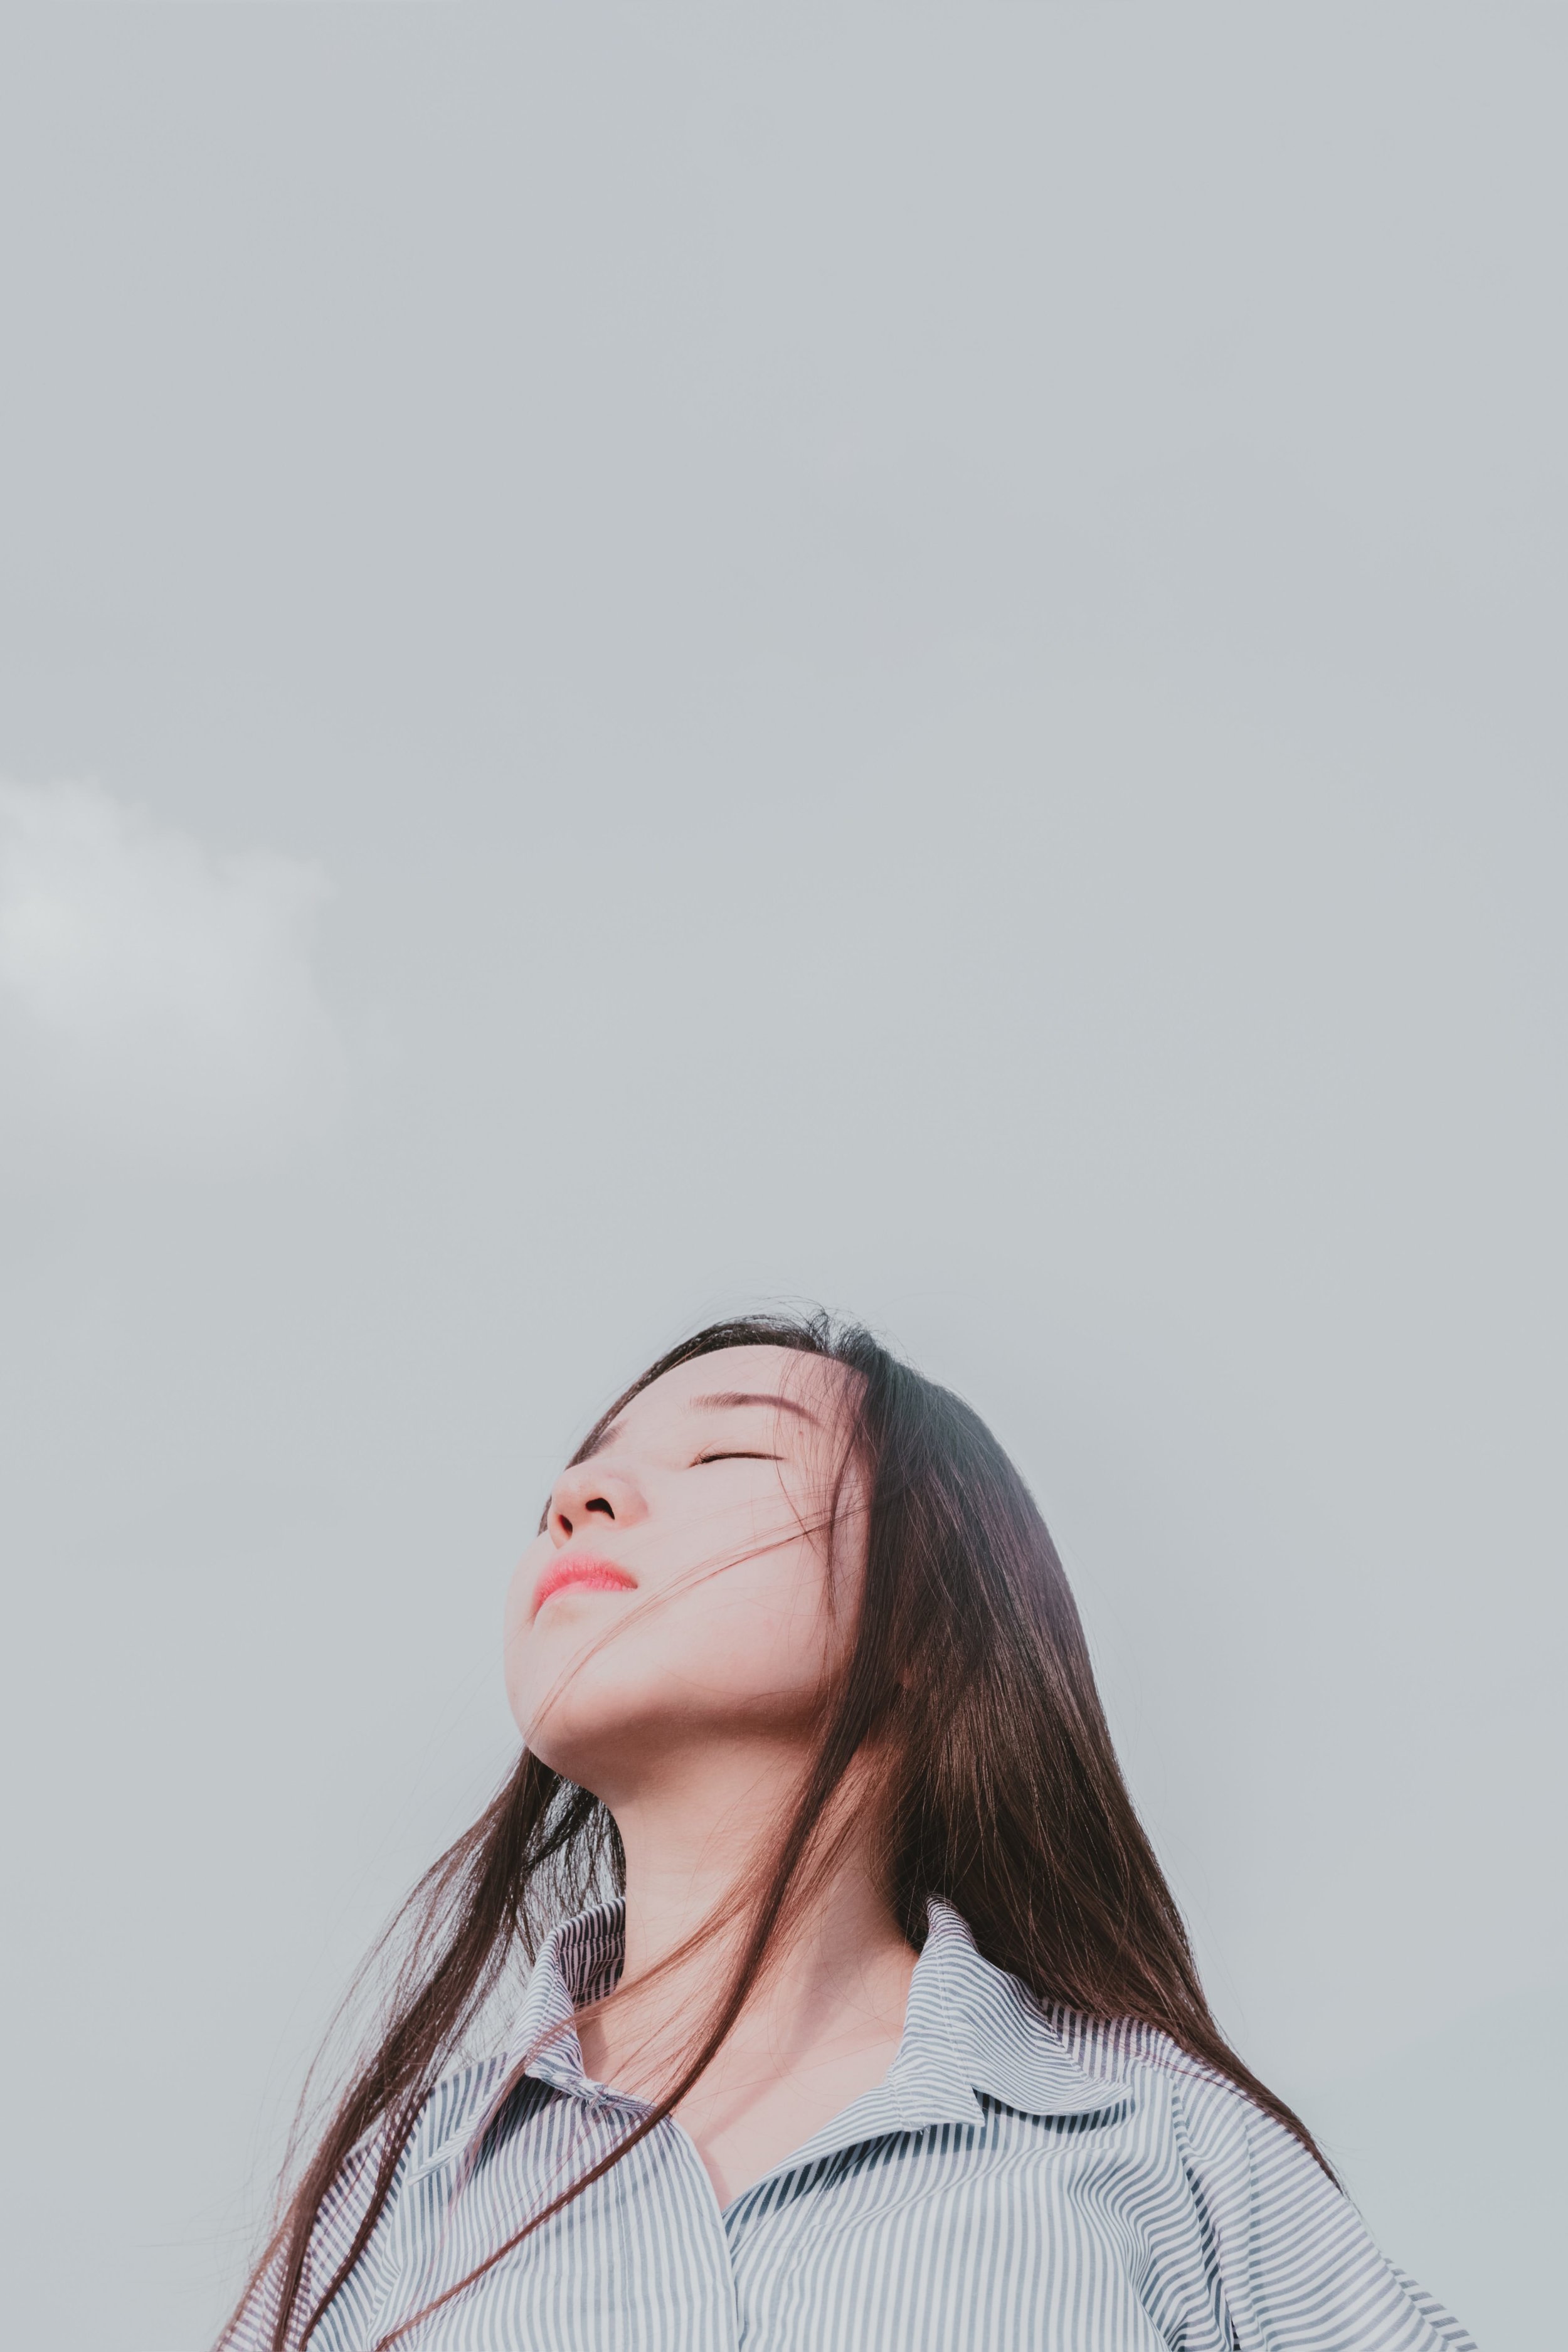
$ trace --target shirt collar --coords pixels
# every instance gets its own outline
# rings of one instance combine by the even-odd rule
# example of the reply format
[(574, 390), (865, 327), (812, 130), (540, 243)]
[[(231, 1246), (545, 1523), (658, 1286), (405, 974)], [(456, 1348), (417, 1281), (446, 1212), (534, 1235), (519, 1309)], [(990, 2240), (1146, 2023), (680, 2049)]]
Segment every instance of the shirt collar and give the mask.
[(503, 2052), (502, 2077), (510, 2087), (522, 2074), (578, 2095), (588, 2095), (599, 2090), (586, 2075), (574, 2019), (576, 2010), (609, 1993), (619, 1978), (624, 1952), (624, 1904), (617, 1900), (586, 1911), (555, 1927), (542, 1946)]
[[(1079, 2065), (1023, 1985), (982, 1958), (965, 1922), (952, 1906), (933, 1897), (928, 1908), (928, 1937), (913, 1971), (900, 2045), (888, 2075), (789, 2158), (788, 2169), (887, 2133), (915, 2131), (946, 2123), (975, 2124), (983, 2115), (982, 2097), (1031, 2116), (1089, 2114), (1118, 2105), (1126, 2095), (1121, 2084), (1096, 2080)], [(422, 2172), (459, 2154), (470, 2158), (510, 2093), (525, 2076), (595, 2105), (612, 2100), (630, 2115), (647, 2112), (643, 2103), (606, 2090), (587, 2078), (573, 2019), (576, 2008), (610, 1991), (619, 1975), (623, 1955), (624, 1906), (618, 1900), (583, 1913), (554, 1929), (542, 1948), (501, 2056), (493, 2093), (479, 2114), (458, 2125), (417, 2168)]]
[(980, 2095), (1026, 2115), (1088, 2114), (1121, 2103), (1122, 2086), (1098, 2081), (1079, 2064), (1025, 1986), (980, 1955), (967, 1924), (952, 1906), (933, 1897), (928, 1905), (928, 1935), (911, 1979), (904, 2034), (886, 2086), (895, 2091), (911, 2128), (925, 2121), (974, 2119)]

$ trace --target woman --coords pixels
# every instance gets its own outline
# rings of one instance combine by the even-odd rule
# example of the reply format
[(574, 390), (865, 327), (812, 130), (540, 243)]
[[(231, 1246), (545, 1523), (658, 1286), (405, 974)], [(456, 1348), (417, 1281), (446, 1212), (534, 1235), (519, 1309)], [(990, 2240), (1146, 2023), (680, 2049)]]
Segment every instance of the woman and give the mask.
[[(658, 1361), (601, 1419), (557, 1484), (509, 1600), (507, 1685), (525, 1748), (501, 1794), (415, 1894), (416, 1933), (382, 2043), (346, 2092), (223, 2341), (236, 2352), (711, 2352), (743, 2344), (758, 2352), (1427, 2352), (1471, 2346), (1463, 2329), (1377, 2253), (1301, 2122), (1245, 2069), (1207, 2011), (1180, 1917), (1121, 1780), (1074, 1604), (1046, 1528), (1016, 1472), (976, 1416), (856, 1329), (773, 1317), (712, 1326)], [(521, 2000), (489, 2032), (520, 1952), (534, 1963)]]

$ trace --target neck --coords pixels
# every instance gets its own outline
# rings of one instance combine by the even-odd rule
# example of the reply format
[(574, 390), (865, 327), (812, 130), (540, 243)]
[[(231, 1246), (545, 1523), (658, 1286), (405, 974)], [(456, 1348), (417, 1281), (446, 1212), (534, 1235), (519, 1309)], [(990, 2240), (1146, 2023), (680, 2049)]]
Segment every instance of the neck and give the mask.
[[(655, 1780), (618, 1793), (612, 1808), (626, 1854), (626, 1941), (620, 1990), (607, 2009), (584, 2022), (584, 2063), (596, 2078), (645, 2094), (666, 2087), (692, 2051), (693, 2027), (714, 2017), (752, 1927), (743, 1895), (765, 1871), (809, 1766), (809, 1753), (793, 1745), (769, 1749), (753, 1743), (667, 1765)], [(868, 1834), (858, 1831), (782, 1927), (779, 1958), (751, 1990), (710, 2073), (710, 2097), (737, 2071), (751, 2080), (759, 2067), (785, 2072), (821, 2053), (897, 2041), (913, 1958), (875, 1874)]]

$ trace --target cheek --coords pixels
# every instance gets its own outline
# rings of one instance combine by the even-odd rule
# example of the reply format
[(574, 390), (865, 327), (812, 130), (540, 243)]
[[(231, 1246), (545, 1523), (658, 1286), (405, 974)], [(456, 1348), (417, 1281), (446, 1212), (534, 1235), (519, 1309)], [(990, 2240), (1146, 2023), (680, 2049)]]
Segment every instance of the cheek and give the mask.
[(670, 1607), (668, 1624), (658, 1632), (658, 1647), (683, 1685), (732, 1700), (816, 1694), (829, 1663), (834, 1633), (826, 1614), (819, 1561), (804, 1547), (780, 1551), (742, 1564)]

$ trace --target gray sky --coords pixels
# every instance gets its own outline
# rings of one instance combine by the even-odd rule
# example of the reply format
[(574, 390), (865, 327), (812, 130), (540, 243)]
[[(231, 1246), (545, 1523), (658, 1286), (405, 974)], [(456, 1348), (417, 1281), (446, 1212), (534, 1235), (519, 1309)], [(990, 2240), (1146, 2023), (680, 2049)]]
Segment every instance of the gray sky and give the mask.
[(0, 31), (0, 1204), (9, 1748), (12, 2308), (49, 2352), (176, 2352), (202, 2345), (237, 2275), (302, 2063), (368, 1937), (508, 1760), (498, 1624), (505, 1578), (563, 1453), (615, 1386), (696, 1318), (761, 1298), (811, 1297), (867, 1318), (988, 1414), (1035, 1484), (1080, 1594), (1129, 1771), (1242, 2051), (1318, 2126), (1388, 2248), (1500, 2352), (1547, 2341), (1563, 2091), (1563, 782), (1567, 352), (1563, 299), (1565, 17), (1543, 7), (694, 9), (11, 8)]

